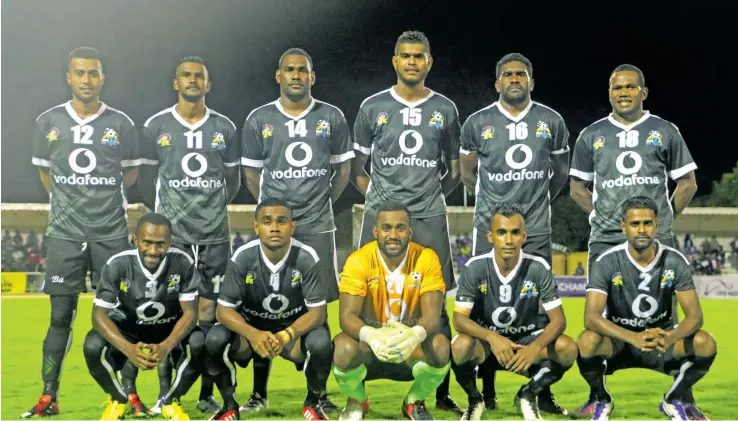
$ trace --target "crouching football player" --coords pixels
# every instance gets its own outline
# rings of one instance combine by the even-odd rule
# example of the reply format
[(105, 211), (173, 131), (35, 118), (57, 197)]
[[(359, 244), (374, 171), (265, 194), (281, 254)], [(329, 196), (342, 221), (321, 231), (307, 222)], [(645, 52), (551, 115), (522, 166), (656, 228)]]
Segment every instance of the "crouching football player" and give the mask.
[(415, 420), (433, 420), (425, 404), (425, 398), (442, 383), (450, 367), (450, 352), (449, 341), (439, 329), (445, 286), (439, 259), (433, 250), (411, 242), (410, 213), (400, 202), (387, 202), (379, 206), (373, 232), (376, 239), (353, 253), (346, 262), (339, 286), (339, 309), (342, 332), (334, 340), (335, 347), (333, 372), (342, 392), (348, 395), (348, 402), (341, 415), (340, 420), (361, 420), (370, 407), (363, 381), (383, 378), (398, 381), (414, 381), (402, 405), (403, 416)]
[[(177, 401), (193, 386), (203, 367), (205, 336), (196, 325), (197, 319), (199, 276), (191, 257), (181, 250), (171, 247), (170, 222), (164, 215), (149, 213), (139, 219), (134, 238), (137, 249), (121, 252), (109, 259), (102, 272), (92, 313), (93, 328), (87, 335), (84, 342), (84, 354), (90, 374), (111, 398), (102, 416), (106, 420), (124, 419), (128, 399), (116, 374), (128, 359), (141, 369), (152, 369), (175, 353), (179, 355), (175, 367), (178, 374), (164, 401), (161, 414), (171, 420), (190, 420)], [(119, 317), (112, 319), (110, 314), (113, 307)]]
[[(717, 354), (717, 345), (712, 335), (702, 330), (703, 316), (688, 260), (678, 251), (654, 240), (658, 226), (658, 212), (656, 203), (652, 199), (640, 196), (624, 201), (621, 228), (628, 241), (604, 252), (591, 265), (586, 293), (585, 316), (585, 330), (578, 338), (580, 353), (578, 364), (580, 372), (591, 388), (591, 397), (577, 413), (593, 413), (594, 420), (607, 420), (614, 407), (613, 400), (605, 387), (605, 375), (626, 368), (646, 368), (676, 376), (675, 381), (661, 401), (660, 410), (673, 420), (688, 420), (692, 412), (685, 400), (688, 390), (707, 373)], [(672, 321), (672, 297), (674, 293), (686, 316), (676, 327)], [(592, 410), (583, 411), (590, 405)]]
[[(493, 244), (493, 251), (472, 258), (467, 262), (459, 281), (453, 320), (459, 334), (451, 341), (452, 357), (458, 366), (455, 370), (456, 379), (468, 395), (469, 402), (461, 420), (479, 420), (485, 409), (483, 397), (477, 388), (475, 368), (491, 357), (487, 364), (493, 364), (493, 370), (506, 370), (532, 378), (517, 393), (515, 401), (525, 420), (541, 420), (537, 399), (539, 393), (561, 379), (564, 374), (573, 364), (578, 354), (575, 341), (564, 334), (566, 320), (561, 301), (557, 295), (551, 268), (543, 258), (520, 252), (527, 237), (519, 205), (501, 203), (497, 207), (486, 239)], [(543, 307), (550, 321), (543, 326), (538, 317), (539, 304)]]
[(218, 301), (216, 314), (219, 324), (213, 327), (206, 337), (207, 358), (206, 366), (224, 400), (224, 408), (210, 419), (230, 420), (239, 418), (239, 405), (235, 398), (236, 376), (234, 362), (245, 368), (255, 354), (265, 358), (272, 358), (278, 355), (295, 363), (298, 370), (306, 372), (308, 394), (304, 401), (303, 414), (307, 420), (328, 420), (327, 408), (335, 408), (326, 393), (326, 383), (329, 375), (333, 349), (326, 323), (326, 293), (317, 275), (318, 256), (314, 249), (292, 238), (295, 227), (290, 206), (280, 199), (268, 198), (256, 207), (254, 227), (259, 237), (237, 249), (228, 265)]

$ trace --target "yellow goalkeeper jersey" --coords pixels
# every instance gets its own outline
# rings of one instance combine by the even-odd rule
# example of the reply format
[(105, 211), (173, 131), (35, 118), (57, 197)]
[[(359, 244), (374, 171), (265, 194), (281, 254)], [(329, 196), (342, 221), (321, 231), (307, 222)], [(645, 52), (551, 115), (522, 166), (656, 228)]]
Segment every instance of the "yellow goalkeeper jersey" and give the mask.
[(420, 317), (420, 295), (432, 291), (446, 292), (439, 259), (434, 251), (412, 242), (409, 243), (407, 254), (401, 264), (393, 271), (389, 270), (379, 252), (377, 241), (372, 241), (350, 255), (344, 266), (339, 286), (339, 292), (366, 297), (360, 316), (365, 323), (378, 327), (392, 319), (410, 326), (414, 325)]

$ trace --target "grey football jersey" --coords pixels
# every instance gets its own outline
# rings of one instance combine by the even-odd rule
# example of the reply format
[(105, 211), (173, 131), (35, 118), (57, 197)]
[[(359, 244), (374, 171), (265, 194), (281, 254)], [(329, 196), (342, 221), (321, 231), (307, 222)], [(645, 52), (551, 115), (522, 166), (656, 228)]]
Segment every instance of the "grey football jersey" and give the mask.
[(539, 319), (539, 306), (548, 311), (563, 304), (557, 295), (555, 283), (550, 266), (544, 259), (521, 252), (518, 263), (506, 277), (502, 276), (495, 260), (494, 250), (489, 253), (473, 257), (467, 261), (458, 282), (458, 289), (456, 295), (456, 307), (471, 309), (470, 318), (478, 324), (512, 340), (519, 339), (545, 327)]
[(589, 271), (587, 292), (594, 291), (607, 294), (607, 319), (631, 331), (642, 331), (648, 328), (669, 328), (673, 326), (672, 315), (672, 297), (675, 291), (695, 290), (690, 264), (687, 259), (677, 250), (660, 244), (654, 260), (645, 268), (640, 266), (632, 257), (628, 251), (628, 243), (626, 242), (606, 251), (594, 261)]
[(424, 218), (446, 214), (446, 207), (441, 185), (443, 159), (448, 161), (458, 159), (460, 124), (456, 105), (446, 97), (433, 91), (425, 98), (411, 104), (395, 93), (393, 87), (365, 99), (360, 108), (354, 127), (355, 149), (365, 155), (371, 155), (370, 185), (365, 198), (365, 213), (376, 214), (377, 206), (388, 200), (397, 200), (405, 204), (414, 218)]
[(45, 111), (37, 118), (34, 132), (32, 164), (49, 169), (51, 185), (49, 218), (46, 234), (50, 237), (73, 241), (104, 241), (128, 236), (127, 203), (123, 186), (123, 168), (138, 166), (142, 163), (139, 155), (137, 130), (132, 120), (123, 113), (102, 103), (98, 113), (85, 119), (80, 118), (73, 109), (70, 101)]
[(276, 264), (271, 263), (262, 251), (259, 239), (250, 242), (237, 249), (229, 263), (218, 300), (219, 305), (237, 308), (246, 321), (257, 329), (275, 332), (285, 329), (306, 312), (308, 307), (317, 307), (326, 305), (327, 291), (317, 276), (316, 267), (319, 258), (314, 249), (294, 239), (291, 240), (290, 249), (283, 259)]
[(512, 202), (521, 204), (528, 236), (551, 234), (550, 213), (550, 173), (552, 155), (567, 153), (569, 133), (562, 117), (556, 111), (532, 100), (518, 116), (511, 116), (498, 101), (471, 115), (463, 125), (461, 136), (461, 154), (478, 153), (478, 172), (474, 224), (480, 230), (489, 231), (493, 208), (499, 202)]
[(575, 144), (570, 175), (593, 183), (593, 211), (589, 216), (591, 227), (590, 241), (617, 242), (623, 238), (620, 226), (623, 204), (629, 197), (646, 196), (656, 201), (659, 211), (659, 227), (657, 238), (664, 240), (672, 239), (673, 210), (670, 205), (667, 176), (675, 180), (697, 168), (677, 127), (669, 122), (646, 112), (642, 118), (628, 126), (619, 123), (611, 115), (594, 123), (583, 130)]
[(181, 250), (171, 247), (156, 272), (152, 273), (143, 266), (137, 250), (126, 250), (111, 257), (103, 268), (94, 303), (97, 306), (115, 310), (115, 319), (119, 328), (124, 332), (139, 338), (152, 338), (161, 341), (171, 334), (173, 327), (182, 315), (180, 301), (192, 301), (197, 298), (200, 276), (191, 257)]
[(255, 168), (262, 168), (259, 203), (265, 199), (275, 197), (284, 200), (291, 205), (296, 223), (296, 234), (310, 234), (335, 230), (331, 199), (332, 165), (346, 161), (354, 157), (348, 125), (342, 112), (335, 106), (314, 99), (301, 115), (294, 117), (286, 113), (278, 99), (252, 111), (247, 118), (242, 132), (242, 165)]
[(234, 123), (223, 115), (207, 108), (205, 118), (194, 124), (190, 124), (179, 115), (173, 106), (162, 111), (149, 118), (144, 125), (143, 163), (158, 165), (155, 210), (166, 216), (172, 221), (172, 237), (176, 241), (188, 244), (213, 244), (229, 241), (229, 228), (225, 168), (238, 166), (240, 155), (240, 147)]

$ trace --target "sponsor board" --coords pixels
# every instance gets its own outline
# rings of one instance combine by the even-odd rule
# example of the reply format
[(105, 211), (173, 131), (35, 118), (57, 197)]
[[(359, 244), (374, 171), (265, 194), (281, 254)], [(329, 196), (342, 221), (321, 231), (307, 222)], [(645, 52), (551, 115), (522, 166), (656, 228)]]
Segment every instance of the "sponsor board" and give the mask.
[(726, 276), (694, 276), (693, 279), (700, 298), (738, 299), (738, 275), (730, 275)]
[(572, 277), (555, 277), (556, 282), (558, 289), (558, 295), (561, 297), (586, 297), (587, 276), (574, 276)]
[(27, 285), (27, 273), (23, 272), (2, 272), (1, 279), (2, 288), (1, 291), (3, 295), (8, 294), (25, 294)]

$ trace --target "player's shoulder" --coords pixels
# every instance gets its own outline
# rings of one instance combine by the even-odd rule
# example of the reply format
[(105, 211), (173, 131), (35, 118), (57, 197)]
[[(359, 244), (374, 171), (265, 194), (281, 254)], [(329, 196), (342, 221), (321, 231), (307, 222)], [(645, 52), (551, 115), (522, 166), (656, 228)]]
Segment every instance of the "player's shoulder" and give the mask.
[(171, 246), (167, 252), (167, 256), (171, 261), (173, 263), (177, 262), (185, 266), (189, 266), (194, 264), (194, 259), (189, 254), (182, 250), (176, 247)]
[(318, 263), (320, 259), (315, 249), (312, 247), (300, 241), (293, 238), (292, 243), (293, 249), (296, 254), (296, 261), (298, 265), (305, 265), (309, 268), (314, 266)]
[(585, 127), (581, 132), (580, 137), (587, 135), (592, 135), (600, 132), (604, 130), (610, 129), (614, 126), (609, 122), (609, 117), (607, 116), (599, 119)]
[(362, 101), (360, 108), (362, 110), (368, 109), (375, 106), (380, 106), (389, 102), (395, 102), (395, 101), (390, 92), (391, 87), (369, 96)]
[(349, 259), (351, 262), (360, 263), (367, 263), (371, 261), (378, 251), (378, 245), (376, 240), (373, 240), (358, 249), (354, 251), (350, 254)]
[(105, 103), (102, 103), (105, 108), (103, 112), (109, 114), (125, 123), (129, 123), (131, 126), (135, 126), (134, 121), (126, 114), (120, 110), (110, 106)]
[(409, 257), (414, 258), (418, 262), (429, 263), (434, 261), (439, 260), (438, 256), (434, 250), (430, 248), (426, 247), (414, 242), (410, 242), (408, 246), (408, 253)]
[(236, 249), (231, 258), (231, 261), (238, 263), (243, 263), (251, 261), (258, 260), (260, 251), (259, 244), (260, 246), (260, 241), (258, 238), (247, 242), (243, 245)]
[(594, 264), (602, 265), (605, 264), (617, 264), (621, 259), (626, 257), (625, 253), (629, 252), (627, 250), (628, 245), (627, 241), (609, 248), (605, 250), (595, 259)]
[(669, 246), (659, 243), (661, 248), (663, 249), (664, 261), (668, 264), (673, 264), (684, 267), (685, 266), (690, 266), (690, 263), (686, 256), (678, 250)]
[(664, 131), (665, 133), (672, 134), (680, 133), (679, 128), (672, 122), (659, 116), (649, 113), (648, 126), (649, 129), (654, 130)]
[(477, 255), (470, 258), (465, 262), (465, 266), (466, 270), (471, 270), (471, 273), (478, 273), (485, 272), (493, 258), (493, 251)]
[(50, 120), (54, 117), (60, 115), (67, 114), (66, 110), (67, 102), (62, 103), (52, 107), (39, 114), (39, 115), (36, 119), (37, 122), (42, 122)]
[(143, 124), (144, 127), (150, 127), (156, 125), (161, 125), (169, 121), (174, 120), (173, 111), (175, 106), (173, 105), (158, 112), (149, 117)]
[(500, 114), (497, 108), (497, 101), (492, 103), (474, 112), (468, 116), (464, 124), (464, 125), (473, 124), (480, 124), (487, 119), (496, 117)]
[(344, 114), (340, 108), (334, 105), (318, 99), (314, 99), (315, 103), (315, 108), (319, 109), (322, 111), (328, 113), (332, 117), (345, 120)]
[(255, 108), (246, 116), (246, 121), (251, 121), (257, 119), (263, 118), (268, 116), (275, 111), (278, 112), (276, 105), (277, 100), (275, 100), (262, 105)]
[(138, 251), (135, 249), (128, 249), (113, 255), (107, 260), (106, 264), (111, 267), (117, 268), (122, 267), (128, 265), (133, 262), (135, 262), (138, 257)]
[(532, 101), (534, 110), (537, 115), (543, 118), (547, 119), (551, 121), (564, 121), (563, 117), (557, 111), (550, 107), (546, 105), (536, 101)]
[(433, 94), (432, 100), (446, 112), (451, 112), (458, 116), (459, 115), (457, 106), (456, 106), (455, 102), (446, 96), (436, 91), (432, 90)]
[(214, 121), (216, 125), (222, 126), (227, 129), (233, 130), (233, 131), (237, 130), (236, 126), (230, 118), (223, 114), (214, 110), (209, 108), (210, 114), (210, 118)]
[(551, 270), (551, 267), (546, 260), (541, 257), (523, 252), (521, 250), (521, 258), (523, 262), (527, 263), (529, 270), (541, 271), (545, 273)]

